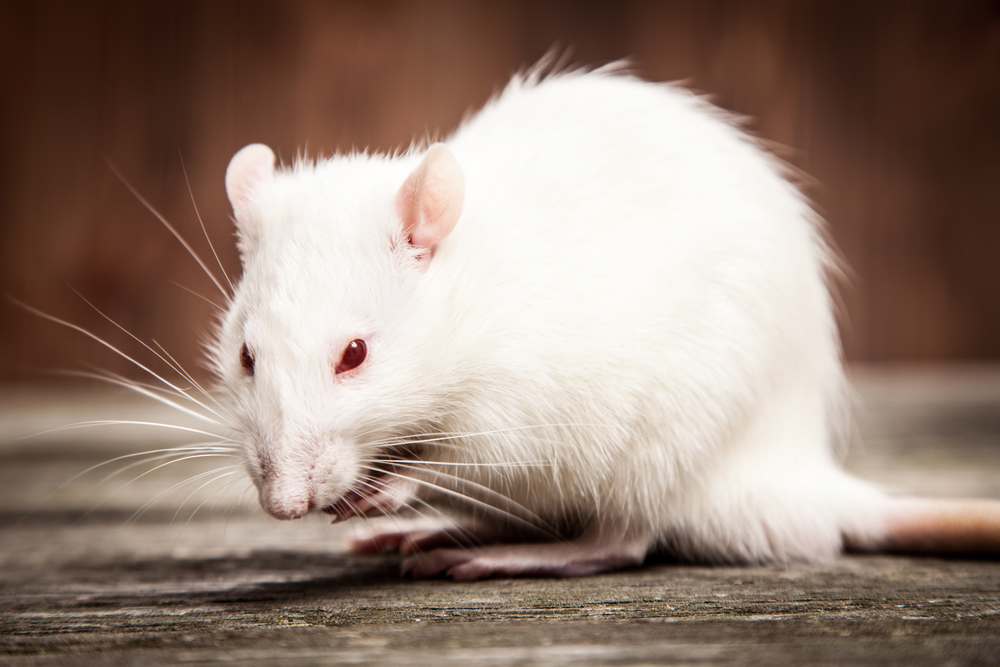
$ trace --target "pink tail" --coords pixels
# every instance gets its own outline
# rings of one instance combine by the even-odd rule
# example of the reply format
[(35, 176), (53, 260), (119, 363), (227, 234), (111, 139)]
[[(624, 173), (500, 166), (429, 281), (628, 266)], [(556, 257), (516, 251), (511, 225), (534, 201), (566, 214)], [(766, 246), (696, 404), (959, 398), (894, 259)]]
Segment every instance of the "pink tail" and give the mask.
[(1000, 556), (1000, 501), (980, 499), (944, 499), (900, 498), (891, 500), (886, 508), (883, 536), (872, 545), (878, 550), (891, 552), (954, 555), (991, 555)]

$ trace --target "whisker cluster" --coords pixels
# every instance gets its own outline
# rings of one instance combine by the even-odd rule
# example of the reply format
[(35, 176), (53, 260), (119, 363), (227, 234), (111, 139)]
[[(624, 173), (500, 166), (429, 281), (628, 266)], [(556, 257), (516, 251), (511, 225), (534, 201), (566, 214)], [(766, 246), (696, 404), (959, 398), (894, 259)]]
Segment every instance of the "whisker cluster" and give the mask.
[[(476, 543), (477, 536), (452, 520), (450, 512), (437, 505), (442, 500), (449, 507), (484, 516), (545, 539), (560, 539), (560, 530), (503, 491), (506, 477), (513, 472), (550, 467), (553, 462), (505, 455), (500, 459), (467, 460), (474, 441), (511, 439), (549, 446), (563, 445), (551, 434), (578, 427), (613, 430), (617, 424), (565, 424), (522, 425), (469, 432), (434, 428), (424, 424), (410, 424), (408, 433), (384, 438), (375, 431), (358, 434), (367, 451), (375, 452), (363, 463), (363, 474), (355, 481), (353, 498), (350, 492), (337, 502), (348, 516), (377, 513), (399, 520), (402, 512), (452, 525), (451, 531), (467, 543)], [(120, 455), (86, 469), (66, 481), (59, 489), (92, 473), (113, 468), (97, 482), (101, 485), (128, 478), (83, 515), (89, 515), (129, 486), (156, 473), (191, 461), (218, 460), (219, 465), (175, 481), (145, 502), (126, 519), (125, 524), (138, 521), (165, 496), (187, 490), (170, 519), (176, 521), (187, 504), (200, 493), (210, 491), (191, 511), (185, 525), (208, 503), (219, 499), (242, 480), (248, 486), (239, 496), (239, 505), (256, 489), (240, 472), (246, 457), (241, 443), (222, 434), (238, 431), (239, 418), (157, 341), (144, 342), (78, 292), (77, 296), (114, 327), (169, 370), (161, 372), (108, 339), (65, 320), (18, 302), (24, 310), (86, 336), (133, 365), (147, 380), (131, 379), (103, 369), (65, 373), (118, 386), (170, 409), (176, 415), (197, 420), (204, 428), (157, 421), (118, 419), (84, 421), (39, 432), (37, 436), (75, 429), (129, 427), (148, 428), (196, 438), (199, 442)], [(184, 175), (196, 217), (222, 276), (221, 281), (176, 228), (112, 166), (113, 171), (129, 190), (184, 247), (221, 293), (225, 306), (231, 305), (235, 288), (220, 261), (199, 212), (185, 169)], [(392, 480), (409, 480), (420, 491), (396, 510), (379, 495)], [(224, 314), (226, 308), (198, 294)], [(446, 410), (436, 417), (444, 420), (451, 416)], [(368, 510), (357, 502), (363, 497), (369, 504)]]
[[(93, 505), (81, 518), (88, 516), (126, 488), (142, 479), (168, 467), (195, 460), (234, 459), (240, 462), (195, 473), (169, 486), (139, 507), (125, 522), (130, 523), (144, 516), (156, 502), (168, 494), (198, 484), (179, 504), (172, 519), (176, 520), (183, 507), (198, 493), (224, 480), (229, 480), (217, 488), (190, 513), (188, 523), (204, 505), (243, 478), (238, 475), (243, 457), (242, 449), (237, 442), (223, 435), (235, 422), (230, 411), (205, 387), (159, 342), (146, 343), (102, 311), (75, 289), (77, 296), (114, 327), (151, 354), (179, 379), (171, 379), (167, 373), (158, 371), (107, 339), (76, 324), (41, 311), (9, 297), (12, 302), (38, 317), (83, 334), (128, 362), (150, 381), (131, 379), (106, 370), (64, 371), (63, 375), (99, 381), (112, 386), (123, 388), (168, 408), (176, 415), (195, 419), (205, 425), (209, 430), (173, 423), (127, 419), (113, 419), (84, 421), (45, 430), (28, 437), (36, 437), (76, 429), (128, 427), (142, 427), (204, 439), (200, 442), (159, 448), (116, 456), (79, 472), (57, 488), (56, 493), (87, 475), (104, 468), (115, 467), (96, 484), (106, 484), (125, 475), (134, 475)], [(183, 236), (110, 164), (112, 170), (128, 189), (185, 248), (219, 290), (226, 304), (230, 303), (234, 288), (219, 259), (192, 196), (194, 210), (225, 282), (220, 282)]]

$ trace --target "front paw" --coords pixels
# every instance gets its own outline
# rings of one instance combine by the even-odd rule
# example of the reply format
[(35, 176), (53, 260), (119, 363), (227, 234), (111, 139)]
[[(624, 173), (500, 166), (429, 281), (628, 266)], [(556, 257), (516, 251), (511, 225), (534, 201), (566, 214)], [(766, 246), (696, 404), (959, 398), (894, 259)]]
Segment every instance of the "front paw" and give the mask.
[(469, 547), (481, 543), (481, 539), (474, 534), (469, 528), (457, 525), (435, 526), (394, 530), (375, 530), (366, 535), (349, 541), (348, 546), (353, 552), (367, 554), (398, 552), (404, 555), (413, 554), (443, 547)]

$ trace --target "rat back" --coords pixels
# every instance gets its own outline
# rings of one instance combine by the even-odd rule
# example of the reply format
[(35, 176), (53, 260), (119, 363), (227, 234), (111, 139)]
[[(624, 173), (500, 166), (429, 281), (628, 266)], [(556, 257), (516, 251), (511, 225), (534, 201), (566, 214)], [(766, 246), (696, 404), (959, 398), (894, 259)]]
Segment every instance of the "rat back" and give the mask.
[(825, 558), (841, 549), (841, 523), (854, 520), (854, 507), (874, 493), (837, 470), (831, 451), (845, 415), (839, 344), (825, 277), (830, 260), (813, 212), (773, 159), (714, 108), (681, 88), (643, 83), (626, 76), (562, 75), (537, 84), (517, 80), (446, 143), (462, 168), (466, 182), (464, 211), (453, 233), (443, 240), (425, 277), (423, 320), (413, 329), (429, 333), (430, 347), (447, 340), (448, 372), (427, 374), (462, 406), (442, 426), (445, 431), (489, 434), (464, 443), (472, 459), (509, 464), (502, 475), (483, 473), (476, 477), (552, 522), (586, 524), (596, 519), (649, 527), (662, 547), (699, 559), (754, 561)]

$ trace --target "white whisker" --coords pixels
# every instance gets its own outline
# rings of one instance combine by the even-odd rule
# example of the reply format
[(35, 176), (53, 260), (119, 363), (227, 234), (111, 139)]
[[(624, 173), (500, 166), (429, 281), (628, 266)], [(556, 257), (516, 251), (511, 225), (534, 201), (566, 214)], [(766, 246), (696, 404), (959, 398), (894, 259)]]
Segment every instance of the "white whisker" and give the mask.
[(129, 390), (137, 394), (141, 395), (214, 426), (222, 427), (226, 424), (184, 406), (168, 397), (174, 397), (188, 401), (212, 415), (225, 420), (225, 416), (212, 410), (183, 391), (176, 391), (171, 388), (166, 388), (131, 380), (107, 371), (101, 373), (77, 373), (77, 375), (103, 381)]
[[(242, 478), (238, 476), (234, 477), (211, 494), (196, 507), (192, 511), (181, 530), (177, 534), (174, 541), (174, 546), (180, 536), (181, 532), (188, 526), (193, 519), (196, 513), (210, 500), (214, 498), (213, 510), (222, 498), (225, 491), (229, 489)], [(171, 526), (175, 520), (180, 510), (183, 506), (193, 495), (206, 486), (224, 477), (234, 475), (238, 475), (238, 466), (232, 466), (233, 470), (227, 473), (218, 476), (201, 485), (186, 498), (178, 508), (171, 520)], [(223, 533), (223, 537), (228, 526), (228, 514), (234, 507), (227, 508), (223, 515), (224, 520)], [(213, 471), (224, 470), (229, 468), (221, 468)]]
[[(229, 470), (238, 466), (228, 466), (196, 474), (181, 481), (171, 486), (155, 495), (132, 514), (124, 523), (126, 525), (141, 517), (158, 499), (176, 489), (184, 486), (207, 476), (213, 475), (221, 470)], [(231, 474), (233, 472), (227, 472), (224, 476)], [(184, 505), (182, 501), (181, 507)], [(176, 511), (174, 516), (176, 517)]]
[[(117, 386), (139, 394), (148, 398), (162, 402), (159, 397), (167, 396), (189, 401), (199, 407), (203, 406), (187, 393), (175, 391), (170, 388), (131, 379), (101, 368), (87, 366), (93, 370), (88, 371), (68, 370), (60, 370), (56, 372), (61, 376), (83, 378)], [(167, 406), (180, 411), (180, 407), (171, 403)], [(146, 390), (140, 393), (137, 389)], [(200, 419), (206, 420), (203, 414)]]
[[(200, 393), (218, 406), (224, 413), (228, 410), (209, 392), (202, 387), (194, 378), (191, 374), (186, 371), (180, 363), (175, 360), (159, 342), (153, 339), (153, 343), (170, 359), (178, 373), (190, 382), (192, 386), (196, 388)], [(220, 417), (223, 415), (212, 412)]]
[(403, 437), (413, 438), (419, 442), (433, 442), (437, 439), (470, 438), (484, 436), (499, 435), (537, 429), (582, 428), (606, 428), (620, 431), (621, 426), (616, 425), (593, 423), (568, 423), (550, 423), (522, 425), (475, 432), (434, 432)]
[[(135, 359), (102, 338), (79, 326), (45, 313), (23, 303), (8, 297), (12, 301), (21, 307), (44, 319), (71, 329), (83, 334), (107, 348), (158, 380), (168, 387), (191, 400), (210, 413), (215, 414), (213, 411), (191, 398), (181, 389)], [(197, 418), (207, 420), (206, 417), (172, 402), (167, 402), (168, 405)], [(141, 393), (165, 402), (165, 399), (136, 389)]]
[(234, 454), (226, 453), (218, 453), (205, 450), (206, 451), (186, 452), (184, 454), (168, 453), (154, 455), (132, 462), (117, 469), (108, 474), (99, 480), (97, 484), (102, 485), (130, 470), (137, 467), (166, 459), (171, 459), (182, 455), (198, 453), (199, 454), (211, 454), (220, 458), (242, 458)]
[(421, 465), (432, 467), (442, 466), (447, 467), (476, 468), (490, 468), (507, 469), (513, 466), (520, 467), (550, 467), (550, 463), (540, 461), (536, 462), (529, 461), (525, 462), (503, 462), (489, 463), (471, 462), (467, 463), (457, 462), (442, 462), (413, 459), (390, 459), (378, 459), (379, 462), (393, 464), (403, 463), (416, 466)]
[(168, 281), (173, 285), (187, 292), (193, 296), (207, 303), (221, 313), (227, 313), (226, 309), (205, 296), (186, 286), (173, 280)]
[[(50, 429), (21, 437), (19, 440), (27, 439), (49, 434), (70, 430), (106, 426), (139, 426), (152, 427), (184, 432), (214, 438), (219, 438), (218, 442), (232, 442), (221, 438), (217, 434), (188, 427), (173, 424), (133, 420), (95, 420), (93, 421), (78, 422)], [(235, 451), (236, 446), (229, 448)]]
[[(167, 365), (175, 372), (189, 382), (208, 398), (218, 405), (218, 401), (204, 390), (164, 348), (154, 340), (154, 344), (167, 356), (164, 356), (112, 319), (74, 289), (74, 293), (96, 312), (113, 325), (153, 354)], [(204, 404), (191, 397), (187, 392), (167, 382), (157, 375), (153, 376), (166, 384), (195, 404), (218, 417), (222, 416), (210, 409)]]
[(446, 495), (453, 497), (494, 514), (498, 514), (513, 522), (556, 539), (563, 539), (560, 534), (543, 520), (504, 496), (495, 492), (493, 494), (510, 502), (513, 506), (524, 510), (526, 515), (537, 520), (538, 524), (534, 523), (508, 511), (462, 493), (428, 481), (402, 475), (389, 471), (382, 471), (386, 474), (399, 478), (412, 480), (417, 483)]
[[(227, 471), (207, 481), (200, 485), (185, 497), (183, 501), (178, 505), (177, 509), (171, 519), (171, 524), (176, 520), (178, 515), (188, 501), (197, 493), (207, 486), (222, 478), (231, 476), (239, 473), (239, 464), (214, 469), (211, 473)], [(196, 507), (186, 521), (185, 526), (188, 524), (197, 512), (203, 505), (230, 486), (230, 482), (218, 489)]]
[(254, 484), (245, 476), (238, 476), (233, 478), (223, 489), (227, 489), (236, 484), (241, 480), (247, 482), (246, 486), (233, 503), (224, 511), (223, 516), (228, 525), (230, 514), (238, 508), (250, 505), (251, 514), (261, 511), (258, 503), (253, 503), (246, 498), (248, 492), (256, 491)]
[(219, 268), (229, 287), (229, 294), (225, 296), (228, 304), (231, 300), (230, 295), (236, 292), (231, 280), (225, 270), (210, 238), (197, 205), (182, 156), (180, 157), (182, 170), (193, 208), (206, 240)]
[[(405, 503), (406, 508), (421, 518), (430, 521), (435, 521), (432, 517), (417, 509), (413, 503), (418, 503), (435, 514), (437, 518), (445, 520), (451, 528), (460, 533), (471, 544), (479, 542), (475, 535), (454, 521), (454, 519), (438, 508), (424, 500), (414, 497)], [(378, 499), (373, 497), (369, 501), (381, 512), (383, 517), (389, 518), (395, 525), (397, 531), (401, 533), (406, 532), (400, 523), (403, 519), (398, 511), (386, 508)], [(385, 486), (377, 486), (370, 480), (361, 479), (359, 483), (377, 492), (382, 490)], [(357, 506), (349, 501), (345, 501), (353, 512), (357, 513)], [(456, 541), (457, 546), (463, 546), (460, 542)]]
[(93, 507), (82, 515), (79, 519), (83, 519), (93, 512), (104, 503), (116, 494), (121, 492), (125, 488), (142, 478), (160, 469), (170, 465), (193, 459), (223, 456), (224, 455), (210, 453), (202, 454), (198, 453), (184, 456), (163, 463), (143, 472), (124, 484), (114, 491), (107, 495)]
[(229, 295), (212, 272), (178, 231), (145, 199), (117, 169), (114, 165), (109, 162), (107, 163), (112, 171), (126, 187), (167, 229), (176, 238), (195, 260), (205, 273), (216, 286), (225, 299), (229, 300)]
[[(542, 518), (517, 502), (497, 491), (477, 482), (442, 471), (425, 468), (418, 468), (407, 462), (393, 463), (396, 468), (404, 468), (430, 474), (468, 486), (490, 498), (499, 499), (509, 506), (520, 511), (528, 518), (539, 523), (539, 527), (552, 528)], [(414, 481), (422, 481), (418, 479)]]
[[(200, 509), (208, 502), (214, 498), (216, 506), (222, 497), (222, 494), (236, 482), (239, 478), (233, 478), (214, 492), (197, 506), (192, 511), (185, 522), (183, 527), (186, 528)], [(200, 486), (183, 501), (171, 521), (172, 524), (180, 510), (190, 497), (206, 486), (222, 478), (238, 474), (236, 469), (231, 471), (217, 476)]]
[(173, 453), (180, 452), (184, 454), (197, 452), (202, 453), (214, 451), (237, 451), (233, 449), (223, 448), (216, 448), (212, 446), (204, 446), (194, 445), (181, 447), (159, 449), (121, 455), (94, 465), (78, 473), (59, 486), (55, 492), (59, 491), (72, 482), (89, 473), (100, 468), (122, 460), (143, 456), (156, 455), (169, 452)]

